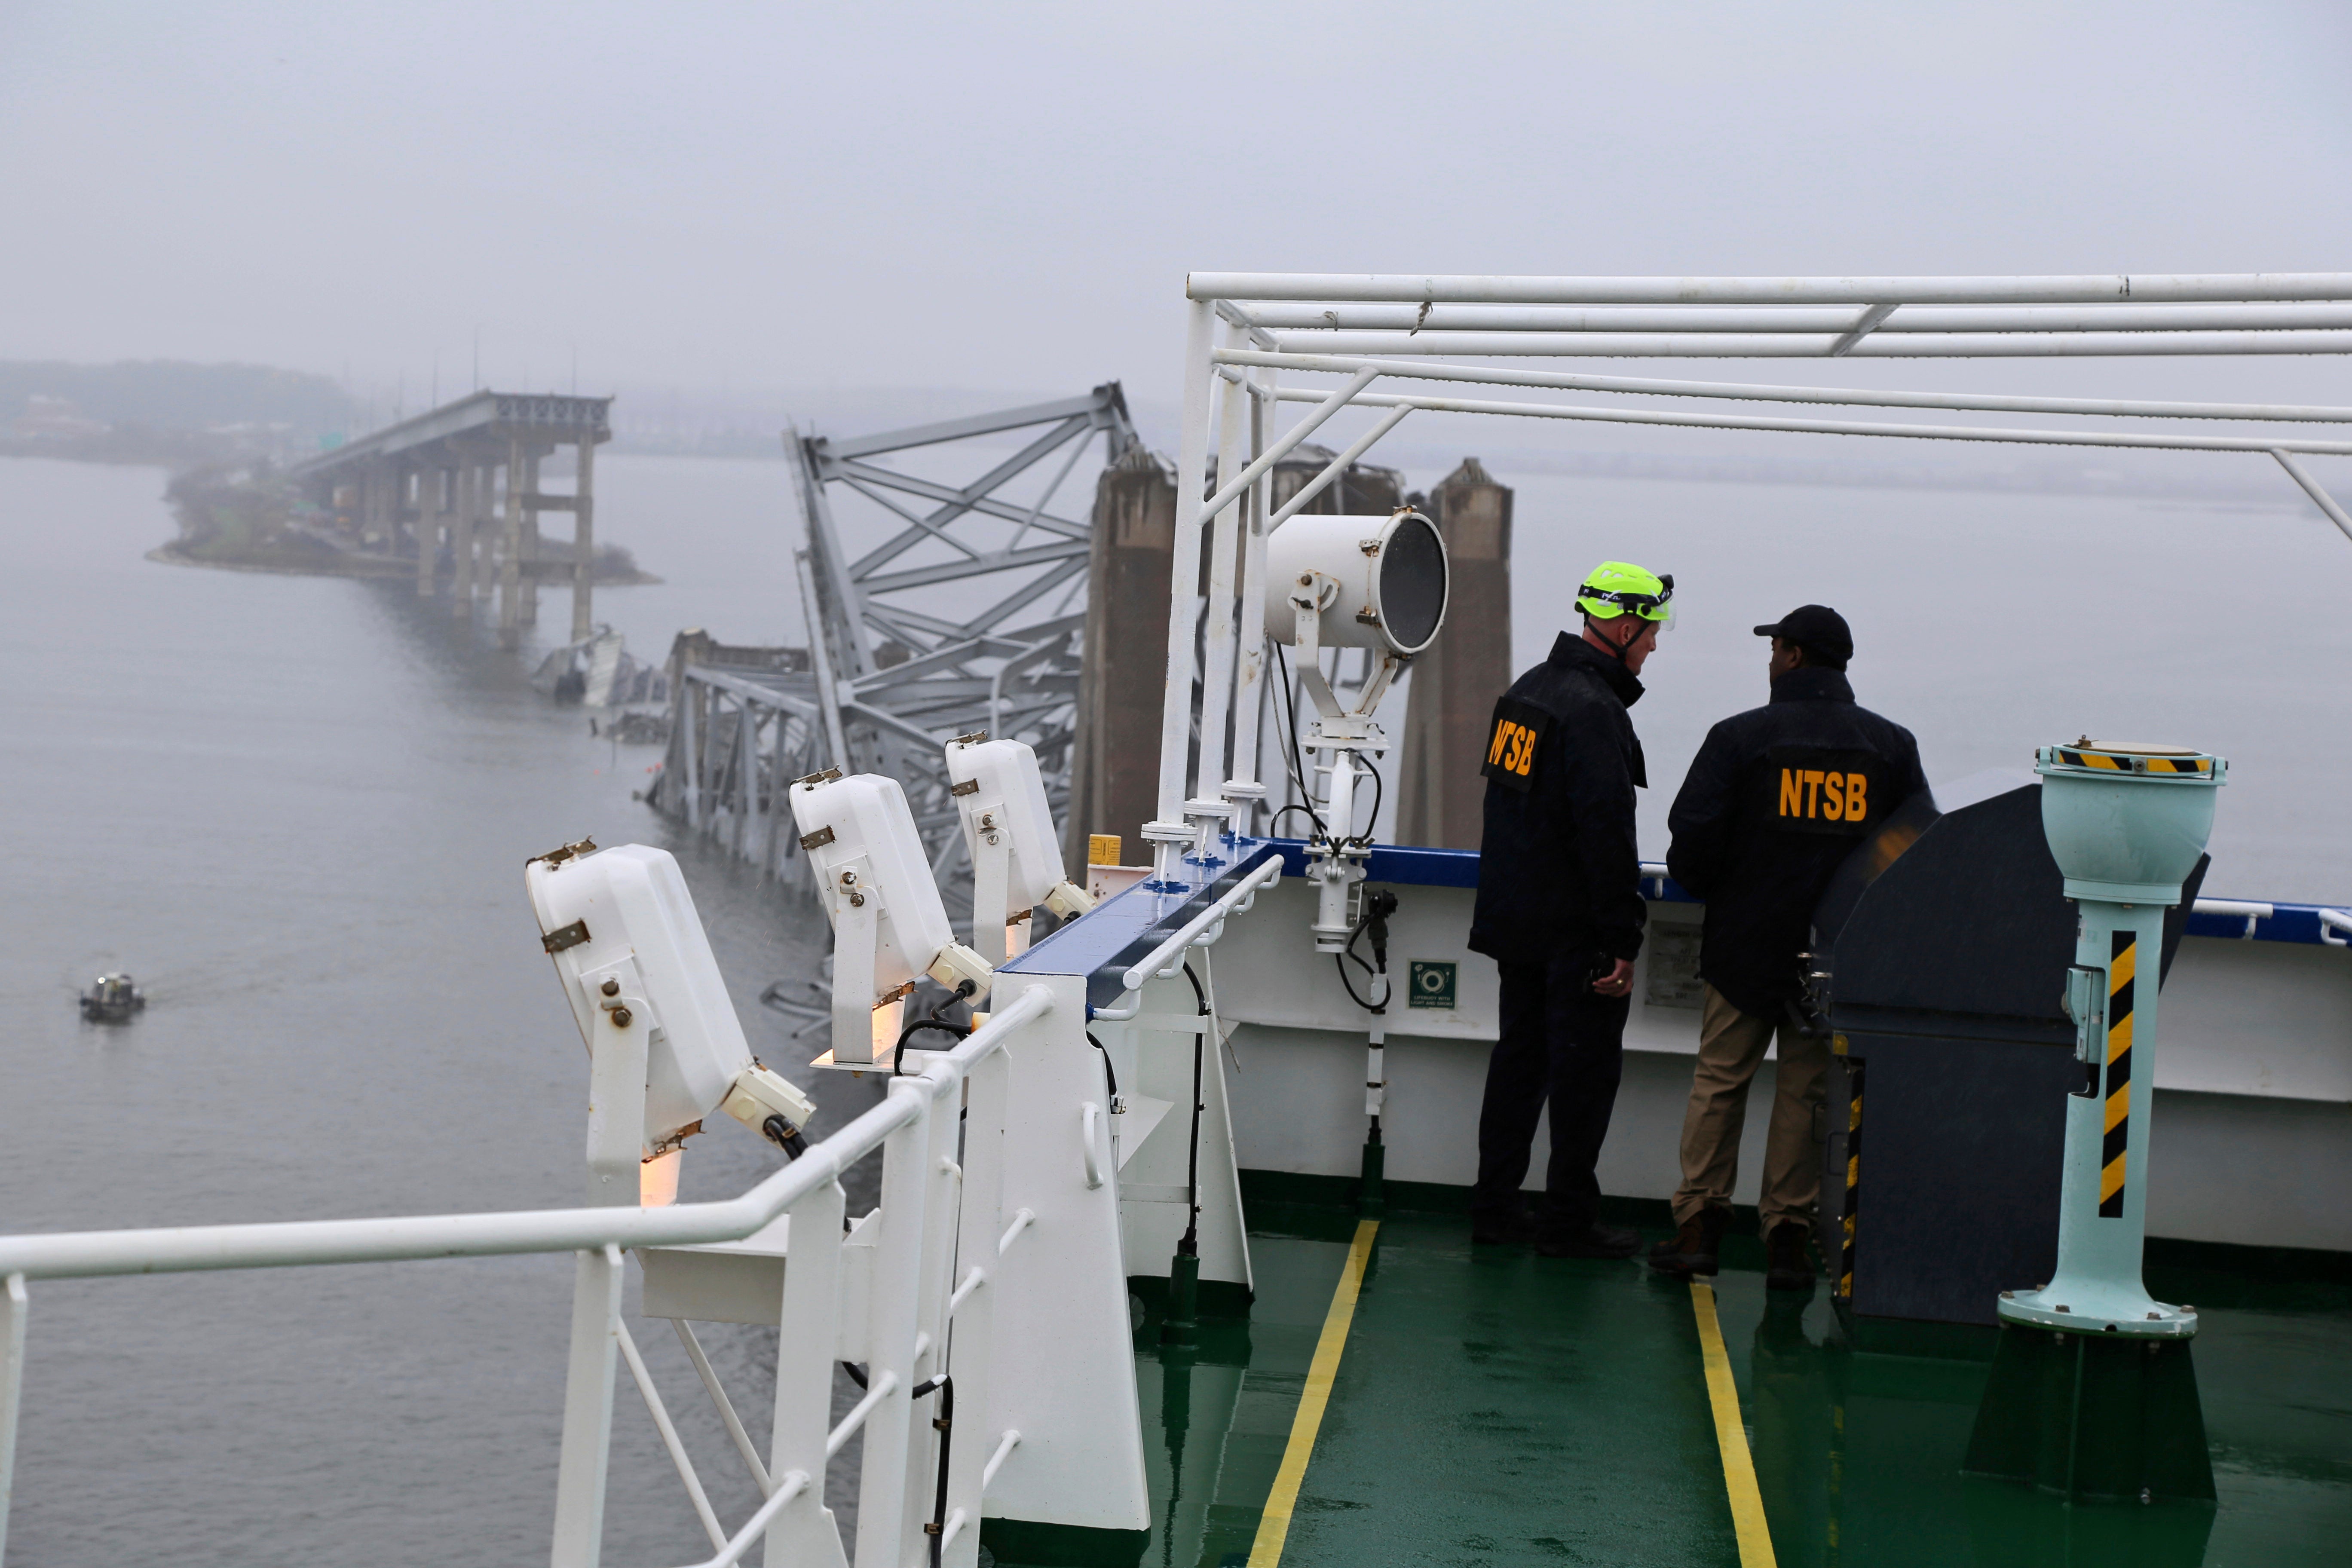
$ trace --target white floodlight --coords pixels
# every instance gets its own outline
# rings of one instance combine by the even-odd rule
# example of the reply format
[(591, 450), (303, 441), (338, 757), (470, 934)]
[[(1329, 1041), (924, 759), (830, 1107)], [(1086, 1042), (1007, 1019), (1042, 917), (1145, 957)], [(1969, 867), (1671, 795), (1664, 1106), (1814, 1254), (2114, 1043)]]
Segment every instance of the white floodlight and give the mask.
[[(592, 1058), (590, 1154), (592, 1202), (666, 1202), (675, 1194), (677, 1150), (712, 1111), (722, 1110), (797, 1156), (814, 1106), (803, 1092), (753, 1058), (677, 861), (665, 850), (634, 844), (600, 851), (585, 840), (529, 861), (525, 881), (543, 937)], [(617, 1181), (635, 1167), (638, 1181)]]
[(788, 791), (794, 819), (836, 939), (833, 994), (833, 1060), (837, 1065), (869, 1065), (898, 1045), (903, 1001), (919, 975), (927, 974), (971, 999), (986, 993), (993, 967), (972, 949), (955, 941), (901, 784), (886, 775), (826, 773), (795, 782)]
[[(1265, 635), (1297, 649), (1297, 675), (1315, 709), (1315, 718), (1295, 742), (1302, 747), (1332, 751), (1326, 801), (1307, 851), (1307, 878), (1318, 888), (1318, 916), (1311, 928), (1319, 952), (1340, 952), (1359, 923), (1354, 896), (1363, 881), (1373, 823), (1353, 823), (1358, 756), (1385, 752), (1387, 737), (1371, 717), (1398, 673), (1433, 641), (1443, 625), (1450, 590), (1449, 563), (1442, 537), (1428, 518), (1410, 508), (1400, 508), (1387, 517), (1297, 514), (1266, 538)], [(1379, 659), (1349, 707), (1342, 707), (1319, 663), (1323, 647), (1358, 647), (1377, 652)]]
[(1311, 597), (1315, 613), (1312, 637), (1316, 647), (1360, 647), (1408, 658), (1428, 647), (1442, 626), (1449, 591), (1448, 559), (1442, 537), (1428, 517), (1403, 507), (1387, 517), (1297, 514), (1268, 534), (1265, 546), (1265, 628), (1268, 635), (1285, 645), (1300, 646), (1307, 634), (1300, 601)]
[(974, 735), (951, 740), (945, 748), (947, 766), (974, 874), (972, 946), (993, 964), (1023, 949), (1020, 931), (1041, 903), (1066, 920), (1093, 909), (1093, 898), (1066, 879), (1062, 854), (1034, 749), (1024, 742)]

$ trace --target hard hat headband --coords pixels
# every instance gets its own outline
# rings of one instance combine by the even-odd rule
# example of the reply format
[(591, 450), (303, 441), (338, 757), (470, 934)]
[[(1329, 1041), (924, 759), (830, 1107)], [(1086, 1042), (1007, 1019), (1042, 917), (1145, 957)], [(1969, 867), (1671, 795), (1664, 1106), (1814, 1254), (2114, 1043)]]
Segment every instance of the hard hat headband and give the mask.
[(1659, 577), (1660, 588), (1656, 593), (1604, 589), (1589, 582), (1580, 585), (1577, 596), (1580, 603), (1588, 600), (1621, 606), (1621, 612), (1631, 612), (1647, 620), (1659, 621), (1669, 618), (1667, 606), (1674, 595), (1674, 579), (1670, 574)]

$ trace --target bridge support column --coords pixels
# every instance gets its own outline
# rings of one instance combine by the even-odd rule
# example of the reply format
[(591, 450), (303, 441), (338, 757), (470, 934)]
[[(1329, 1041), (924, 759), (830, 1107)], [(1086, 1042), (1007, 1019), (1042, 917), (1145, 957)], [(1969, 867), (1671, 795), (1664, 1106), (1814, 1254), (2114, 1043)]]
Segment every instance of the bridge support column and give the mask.
[(487, 600), (493, 589), (497, 538), (494, 514), (500, 468), (495, 460), (479, 464), (475, 520), (473, 581), (476, 600)]
[(586, 639), (593, 632), (593, 468), (595, 442), (592, 436), (578, 442), (575, 489), (571, 639), (575, 642)]
[(541, 453), (533, 447), (524, 458), (523, 499), (519, 537), (520, 550), (520, 574), (519, 622), (523, 626), (536, 626), (541, 558), (538, 514), (530, 498), (538, 494), (541, 483)]
[(416, 592), (420, 598), (430, 598), (435, 591), (441, 472), (437, 466), (420, 467), (415, 472), (416, 512), (414, 535), (416, 551)]
[(461, 619), (468, 616), (473, 590), (474, 521), (478, 465), (470, 455), (462, 456), (453, 476), (453, 507), (450, 523), (452, 559), (451, 605), (453, 616)]
[(500, 647), (512, 649), (520, 645), (520, 547), (523, 531), (522, 496), (526, 472), (523, 442), (518, 437), (509, 439), (501, 533), (503, 552), (499, 566), (498, 616)]

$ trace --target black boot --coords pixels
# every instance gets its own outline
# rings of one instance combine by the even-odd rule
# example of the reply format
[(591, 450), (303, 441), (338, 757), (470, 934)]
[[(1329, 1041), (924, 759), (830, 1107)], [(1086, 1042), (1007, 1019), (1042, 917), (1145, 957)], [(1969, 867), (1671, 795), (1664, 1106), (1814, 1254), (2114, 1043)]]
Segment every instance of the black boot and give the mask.
[(1720, 1242), (1729, 1217), (1728, 1208), (1708, 1205), (1682, 1225), (1675, 1237), (1658, 1244), (1650, 1254), (1651, 1268), (1675, 1278), (1717, 1274)]
[(1767, 1289), (1779, 1291), (1810, 1291), (1816, 1282), (1816, 1271), (1807, 1249), (1811, 1237), (1811, 1227), (1801, 1222), (1785, 1221), (1772, 1226), (1767, 1237)]

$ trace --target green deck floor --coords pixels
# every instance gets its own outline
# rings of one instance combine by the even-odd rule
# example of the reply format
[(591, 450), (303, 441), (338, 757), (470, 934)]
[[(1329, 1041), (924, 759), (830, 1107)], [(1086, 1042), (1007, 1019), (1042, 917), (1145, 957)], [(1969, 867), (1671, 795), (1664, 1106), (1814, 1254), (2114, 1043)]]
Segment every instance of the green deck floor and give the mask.
[[(1471, 1248), (1460, 1216), (1404, 1214), (1383, 1223), (1280, 1561), (1298, 1568), (1394, 1564), (1739, 1567), (1689, 1291), (1629, 1264), (1548, 1261), (1521, 1249)], [(2352, 1290), (2250, 1282), (2221, 1270), (2168, 1284), (2194, 1288), (2205, 1325), (2195, 1350), (2221, 1502), (2217, 1506), (2068, 1506), (2027, 1489), (1958, 1474), (1990, 1349), (1967, 1331), (1885, 1352), (1849, 1345), (1828, 1300), (1768, 1294), (1752, 1246), (1731, 1250), (1717, 1286), (1720, 1317), (1778, 1562), (1785, 1568), (1950, 1564), (1957, 1568), (2276, 1568), (2352, 1563)], [(1240, 1568), (1249, 1558), (1355, 1221), (1338, 1209), (1253, 1206), (1257, 1299), (1247, 1320), (1206, 1324), (1197, 1352), (1162, 1352), (1155, 1318), (1139, 1325), (1137, 1363), (1156, 1518), (1140, 1562), (1160, 1568)]]

